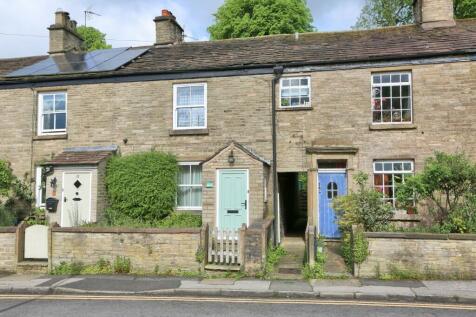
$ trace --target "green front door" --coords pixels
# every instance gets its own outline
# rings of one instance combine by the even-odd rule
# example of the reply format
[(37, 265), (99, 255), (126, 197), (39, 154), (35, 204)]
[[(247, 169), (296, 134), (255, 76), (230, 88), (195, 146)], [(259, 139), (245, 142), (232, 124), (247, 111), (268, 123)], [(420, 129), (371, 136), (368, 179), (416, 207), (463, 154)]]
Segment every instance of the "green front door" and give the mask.
[(246, 170), (219, 170), (218, 205), (218, 225), (219, 229), (236, 229), (241, 227), (243, 223), (247, 225), (248, 209), (248, 174)]

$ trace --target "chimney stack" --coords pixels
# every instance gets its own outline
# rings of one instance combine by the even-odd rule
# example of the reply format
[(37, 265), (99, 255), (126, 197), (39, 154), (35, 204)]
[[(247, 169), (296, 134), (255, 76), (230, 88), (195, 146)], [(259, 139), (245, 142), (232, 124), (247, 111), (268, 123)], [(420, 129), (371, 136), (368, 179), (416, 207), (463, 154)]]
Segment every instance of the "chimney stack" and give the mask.
[(69, 13), (64, 11), (58, 10), (60, 11), (55, 12), (55, 23), (48, 27), (49, 33), (49, 54), (62, 54), (68, 52), (80, 52), (83, 48), (83, 38), (76, 32), (77, 22), (70, 19)]
[(413, 6), (415, 19), (415, 23), (419, 25), (424, 29), (429, 29), (441, 27), (448, 27), (455, 26), (453, 3), (453, 0), (414, 0)]
[(177, 23), (176, 18), (169, 10), (164, 9), (161, 16), (157, 16), (154, 20), (156, 28), (156, 45), (163, 45), (178, 44), (183, 42), (183, 28)]

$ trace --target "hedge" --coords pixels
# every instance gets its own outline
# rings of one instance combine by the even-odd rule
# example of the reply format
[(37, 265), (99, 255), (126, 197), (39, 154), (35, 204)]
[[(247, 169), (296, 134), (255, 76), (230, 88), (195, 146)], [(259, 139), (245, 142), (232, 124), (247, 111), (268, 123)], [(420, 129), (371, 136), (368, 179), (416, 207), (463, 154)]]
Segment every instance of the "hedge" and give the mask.
[(108, 220), (113, 223), (117, 220), (122, 221), (126, 219), (133, 219), (137, 221), (150, 222), (156, 221), (164, 218), (170, 214), (174, 209), (176, 200), (177, 188), (177, 179), (178, 167), (176, 159), (174, 155), (158, 152), (147, 152), (121, 157), (114, 157), (108, 162), (106, 176), (106, 184), (109, 201), (109, 206), (107, 214)]

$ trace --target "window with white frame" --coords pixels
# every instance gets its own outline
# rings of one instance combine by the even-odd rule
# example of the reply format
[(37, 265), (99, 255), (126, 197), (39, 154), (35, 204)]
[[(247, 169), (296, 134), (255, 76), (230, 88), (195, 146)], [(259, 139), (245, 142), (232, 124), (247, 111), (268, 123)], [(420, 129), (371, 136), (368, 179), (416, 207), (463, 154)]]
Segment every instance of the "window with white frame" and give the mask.
[(190, 163), (179, 163), (178, 187), (177, 204), (177, 209), (192, 210), (200, 210), (202, 207), (202, 169), (199, 163), (194, 162)]
[(384, 201), (391, 203), (394, 207), (398, 208), (396, 200), (396, 189), (400, 183), (401, 184), (405, 182), (405, 178), (414, 173), (414, 165), (413, 161), (406, 160), (404, 161), (374, 161), (374, 186), (376, 190), (382, 193)]
[(174, 129), (187, 129), (206, 128), (207, 124), (207, 83), (200, 83), (198, 84), (186, 84), (174, 85), (174, 96), (173, 100), (174, 104)]
[(40, 135), (45, 134), (57, 134), (66, 133), (67, 123), (67, 96), (66, 92), (48, 92), (38, 94), (38, 132)]
[(380, 73), (372, 74), (372, 100), (371, 98), (373, 123), (412, 123), (412, 103), (411, 72), (392, 72), (390, 73)]
[(36, 204), (35, 202), (36, 207), (43, 207), (45, 206), (46, 198), (46, 174), (44, 168), (40, 166), (39, 166), (37, 167), (36, 167), (35, 188), (35, 196)]
[(295, 78), (282, 78), (280, 82), (280, 105), (282, 108), (303, 107), (310, 107), (311, 104), (310, 77), (297, 77)]

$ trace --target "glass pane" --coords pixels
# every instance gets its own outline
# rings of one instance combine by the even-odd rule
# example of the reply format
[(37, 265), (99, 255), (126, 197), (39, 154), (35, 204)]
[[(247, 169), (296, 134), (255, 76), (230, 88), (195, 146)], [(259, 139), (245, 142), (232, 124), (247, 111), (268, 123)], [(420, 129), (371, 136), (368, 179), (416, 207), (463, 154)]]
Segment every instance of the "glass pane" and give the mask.
[(378, 99), (374, 99), (372, 103), (373, 103), (373, 109), (378, 110), (382, 109), (381, 108), (381, 99), (380, 99), (376, 98)]
[(404, 96), (410, 96), (410, 86), (408, 86), (404, 85), (406, 86), (401, 86), (401, 95)]
[(190, 184), (191, 177), (190, 166), (188, 165), (179, 165), (179, 169), (178, 182), (179, 185), (186, 185)]
[(43, 129), (46, 130), (53, 130), (54, 128), (54, 114), (46, 114), (44, 115), (43, 116)]
[(308, 84), (308, 79), (306, 78), (302, 79), (301, 80), (301, 85), (303, 86), (307, 86)]
[(309, 97), (304, 97), (302, 98), (301, 99), (301, 104), (305, 106), (307, 106), (309, 103)]
[(409, 109), (410, 107), (410, 99), (408, 98), (402, 98), (402, 108), (405, 109)]
[(191, 86), (191, 104), (196, 105), (204, 105), (204, 86)]
[(392, 171), (392, 163), (388, 163), (390, 162), (382, 164), (384, 165), (384, 171)]
[(204, 118), (205, 120), (204, 113), (204, 108), (200, 108), (192, 108), (191, 111), (191, 126), (194, 127), (204, 127), (205, 125)]
[(56, 129), (66, 129), (66, 114), (64, 113), (60, 113), (56, 114)]
[(380, 162), (376, 162), (375, 165), (375, 171), (383, 171), (383, 164)]
[(393, 111), (392, 114), (392, 122), (401, 122), (401, 112), (399, 111)]
[(299, 88), (293, 88), (290, 90), (290, 94), (293, 98), (295, 96), (299, 96), (300, 94), (300, 92)]
[(400, 97), (400, 86), (393, 86), (392, 89), (392, 97)]
[(299, 98), (299, 97), (297, 98), (291, 98), (291, 106), (299, 106), (300, 103)]
[(400, 98), (392, 98), (392, 109), (400, 109), (401, 107), (401, 103)]
[(281, 94), (282, 97), (287, 97), (291, 96), (290, 91), (290, 89), (282, 89)]
[(401, 77), (401, 82), (409, 82), (409, 75), (407, 74), (402, 74)]
[(382, 96), (385, 97), (390, 97), (390, 95), (391, 87), (387, 86), (388, 87), (382, 87)]
[(299, 84), (300, 80), (298, 79), (291, 79), (291, 86), (299, 86)]
[(389, 111), (384, 111), (382, 112), (383, 116), (383, 120), (381, 121), (386, 122), (391, 122), (391, 112)]
[(290, 105), (290, 99), (288, 98), (282, 98), (281, 101), (281, 106), (285, 107)]
[(407, 163), (404, 163), (403, 167), (405, 171), (412, 171), (411, 163), (409, 162), (405, 162)]
[(190, 201), (190, 207), (201, 207), (202, 205), (202, 188), (200, 187), (193, 187), (191, 188)]
[(58, 111), (64, 111), (65, 109), (66, 102), (66, 98), (65, 94), (57, 94), (55, 97), (55, 110)]
[(385, 186), (392, 186), (393, 182), (393, 179), (392, 174), (384, 174), (383, 177), (383, 181)]
[(391, 74), (391, 79), (392, 83), (399, 83), (400, 81), (400, 74), (393, 74), (392, 76)]
[(301, 88), (300, 91), (300, 95), (303, 96), (309, 96), (309, 89), (307, 88)]
[(201, 175), (202, 171), (201, 166), (197, 165), (193, 165), (191, 166), (192, 174), (192, 180), (191, 178), (192, 184), (198, 185), (196, 184), (201, 184)]
[(390, 75), (382, 75), (382, 83), (390, 83)]
[(402, 111), (402, 121), (405, 122), (411, 122), (411, 111), (409, 110), (405, 111)]
[(44, 112), (53, 111), (54, 107), (54, 96), (52, 95), (43, 95), (43, 110)]
[(380, 75), (374, 75), (373, 78), (373, 83), (374, 83), (376, 84), (381, 82), (381, 80)]
[(397, 184), (401, 184), (403, 180), (403, 176), (400, 174), (394, 174), (394, 183)]
[(383, 176), (380, 174), (375, 174), (374, 177), (374, 185), (377, 186), (382, 186), (383, 184)]
[(375, 88), (372, 90), (372, 94), (374, 98), (378, 98), (381, 97), (381, 89), (379, 88)]
[(180, 106), (185, 106), (190, 105), (190, 87), (178, 87), (177, 90), (177, 105)]
[(393, 166), (394, 171), (401, 171), (403, 167), (402, 164), (403, 163), (397, 162), (399, 163), (394, 163)]
[(177, 205), (180, 207), (185, 207), (190, 206), (191, 201), (190, 200), (190, 187), (186, 186), (184, 187), (180, 187), (178, 188)]
[(178, 109), (177, 110), (177, 126), (180, 127), (189, 127), (190, 125), (190, 108), (180, 108)]
[(285, 87), (289, 87), (290, 83), (291, 82), (287, 79), (284, 79), (282, 82), (282, 86)]
[(383, 110), (390, 110), (391, 108), (391, 98), (384, 98), (382, 102), (382, 106)]

